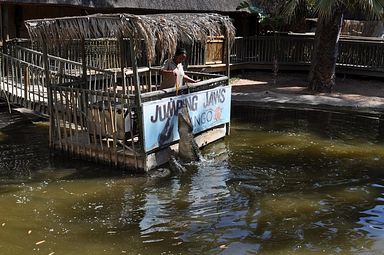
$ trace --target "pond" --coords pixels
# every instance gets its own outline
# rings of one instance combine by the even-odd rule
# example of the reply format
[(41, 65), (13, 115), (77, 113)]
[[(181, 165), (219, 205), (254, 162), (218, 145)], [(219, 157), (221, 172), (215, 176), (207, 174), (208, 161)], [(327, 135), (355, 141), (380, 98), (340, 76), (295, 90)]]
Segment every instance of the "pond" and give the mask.
[[(47, 126), (43, 124), (12, 125), (0, 130), (0, 246), (1, 254), (182, 254), (311, 254), (315, 253), (338, 254), (381, 254), (384, 246), (384, 149), (379, 119), (375, 116), (333, 112), (256, 109), (251, 107), (239, 107), (234, 109), (230, 136), (205, 148), (203, 152), (205, 160), (197, 164), (187, 166), (190, 171), (186, 174), (165, 179), (150, 178), (143, 175), (134, 175), (104, 166), (62, 157), (51, 157), (47, 144)], [(0, 118), (4, 122), (11, 117), (3, 109)]]

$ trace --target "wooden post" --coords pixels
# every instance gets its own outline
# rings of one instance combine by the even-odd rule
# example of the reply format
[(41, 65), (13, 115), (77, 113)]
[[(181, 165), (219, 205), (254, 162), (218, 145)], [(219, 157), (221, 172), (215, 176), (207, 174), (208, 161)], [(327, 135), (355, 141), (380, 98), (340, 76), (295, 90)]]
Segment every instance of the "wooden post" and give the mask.
[(149, 89), (147, 90), (151, 92), (152, 90), (152, 68), (151, 63), (148, 59), (148, 64), (149, 70), (148, 74), (149, 78), (148, 83)]
[(142, 108), (141, 95), (140, 88), (138, 71), (137, 64), (136, 52), (137, 46), (135, 41), (131, 36), (130, 38), (130, 51), (131, 59), (133, 74), (133, 81), (135, 89), (135, 102), (137, 109), (136, 108), (137, 119), (137, 123), (139, 130), (139, 138), (140, 136), (142, 142), (140, 147), (141, 151), (144, 151), (144, 137), (143, 133), (142, 112)]
[(24, 92), (25, 104), (24, 106), (28, 108), (28, 91), (30, 82), (29, 71), (29, 67), (27, 64), (24, 69)]
[[(224, 37), (225, 42), (224, 49), (226, 52), (225, 57), (226, 55), (226, 72), (228, 79), (228, 86), (230, 82), (230, 57), (231, 43), (229, 39), (229, 34), (227, 30), (226, 29), (225, 35), (225, 39)], [(226, 135), (229, 135), (230, 133), (230, 123), (227, 123), (226, 126)]]
[[(80, 42), (82, 65), (82, 78), (83, 84), (82, 89), (87, 89), (87, 72), (86, 53), (85, 42), (85, 38), (82, 38)], [(83, 99), (79, 106), (80, 110), (85, 113), (85, 116), (87, 116), (88, 116), (88, 94), (85, 93), (85, 91), (82, 91), (83, 96), (81, 98)], [(85, 118), (83, 121), (86, 123), (86, 118), (87, 117), (83, 117)]]
[(231, 45), (229, 37), (229, 34), (227, 30), (225, 33), (225, 54), (224, 54), (226, 58), (226, 73), (228, 78), (228, 82), (229, 84), (230, 74), (230, 51)]
[(202, 65), (205, 65), (207, 62), (208, 46), (208, 42), (206, 41), (204, 45), (203, 52), (201, 55), (202, 59)]
[(55, 125), (53, 110), (53, 96), (50, 78), (49, 68), (48, 53), (46, 42), (47, 43), (46, 39), (42, 46), (43, 50), (43, 58), (45, 77), (45, 86), (47, 87), (48, 99), (48, 109), (50, 122), (49, 129), (49, 144), (52, 148), (53, 147), (54, 141), (53, 142), (54, 128), (54, 123)]
[(126, 63), (125, 58), (125, 50), (123, 36), (120, 36), (119, 38), (120, 56), (121, 70), (122, 84), (123, 90), (122, 88), (122, 93), (125, 94), (126, 92), (126, 85), (125, 68)]
[(85, 40), (86, 39), (82, 38), (80, 44), (81, 42), (81, 51), (82, 67), (82, 79), (85, 85), (86, 85), (87, 79), (87, 70), (86, 55)]

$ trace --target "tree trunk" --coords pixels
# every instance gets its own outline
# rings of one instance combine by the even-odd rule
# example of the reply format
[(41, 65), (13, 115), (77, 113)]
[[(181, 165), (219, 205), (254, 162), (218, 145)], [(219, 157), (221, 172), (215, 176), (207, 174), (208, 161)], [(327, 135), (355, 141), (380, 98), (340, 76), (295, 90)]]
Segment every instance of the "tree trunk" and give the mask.
[(319, 17), (315, 36), (313, 53), (309, 78), (309, 89), (318, 92), (331, 92), (335, 84), (335, 72), (336, 62), (338, 55), (338, 42), (343, 20), (343, 10), (341, 7), (334, 11), (332, 16), (327, 18)]

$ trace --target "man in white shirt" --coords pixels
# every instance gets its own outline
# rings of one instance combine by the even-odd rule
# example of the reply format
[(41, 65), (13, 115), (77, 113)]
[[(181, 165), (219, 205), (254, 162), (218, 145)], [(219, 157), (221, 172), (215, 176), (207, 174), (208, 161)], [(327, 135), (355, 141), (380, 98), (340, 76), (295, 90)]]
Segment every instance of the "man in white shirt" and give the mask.
[(183, 48), (178, 48), (173, 58), (165, 60), (160, 70), (160, 74), (161, 74), (163, 79), (160, 86), (160, 89), (170, 88), (175, 87), (177, 91), (182, 85), (185, 80), (191, 83), (196, 83), (197, 81), (191, 78), (184, 73), (182, 62), (187, 58), (187, 51)]

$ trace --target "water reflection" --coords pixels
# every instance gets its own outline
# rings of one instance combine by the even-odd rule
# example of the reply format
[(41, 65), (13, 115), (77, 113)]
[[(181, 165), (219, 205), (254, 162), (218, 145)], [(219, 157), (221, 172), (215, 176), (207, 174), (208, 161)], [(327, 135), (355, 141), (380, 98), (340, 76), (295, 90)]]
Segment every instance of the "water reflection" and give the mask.
[[(360, 217), (359, 224), (363, 226), (357, 229), (357, 230), (366, 232), (370, 238), (381, 239), (384, 237), (384, 216), (383, 218), (384, 212), (384, 193), (381, 193), (375, 200), (379, 203), (372, 208), (362, 211), (362, 217)], [(384, 184), (373, 184), (371, 188), (378, 189), (378, 192), (383, 192)]]
[(1, 254), (118, 254), (309, 254), (318, 253), (335, 254), (381, 254), (384, 235), (384, 174), (383, 170), (384, 150), (374, 130), (360, 125), (333, 126), (336, 118), (330, 114), (325, 114), (320, 119), (321, 125), (313, 124), (313, 119), (297, 113), (294, 118), (274, 118), (273, 123), (265, 115), (263, 122), (256, 118), (255, 122), (233, 122), (231, 137), (204, 149), (205, 161), (187, 166), (190, 171), (186, 174), (168, 179), (155, 179), (114, 170), (104, 166), (62, 158), (50, 158), (45, 138), (47, 133), (46, 127), (31, 125), (4, 131), (5, 138), (0, 143), (1, 172), (0, 185), (0, 242)]

